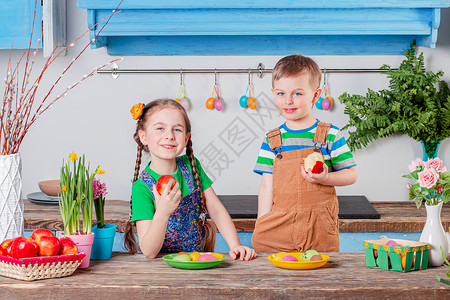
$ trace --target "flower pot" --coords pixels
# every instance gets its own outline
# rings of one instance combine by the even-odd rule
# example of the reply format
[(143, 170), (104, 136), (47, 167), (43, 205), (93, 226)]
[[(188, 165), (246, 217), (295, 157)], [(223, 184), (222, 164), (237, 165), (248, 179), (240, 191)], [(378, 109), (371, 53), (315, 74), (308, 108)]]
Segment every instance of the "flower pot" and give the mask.
[(442, 247), (445, 255), (448, 251), (448, 246), (447, 241), (441, 220), (441, 212), (443, 203), (441, 201), (439, 204), (430, 206), (425, 204), (427, 215), (426, 222), (424, 228), (420, 237), (420, 242), (425, 242), (430, 244), (431, 248), (429, 252), (429, 264), (432, 266), (440, 266), (444, 263), (444, 259), (440, 248)]
[(94, 233), (92, 232), (89, 234), (82, 234), (68, 235), (64, 235), (64, 233), (61, 234), (61, 237), (67, 236), (67, 237), (71, 238), (73, 242), (77, 245), (79, 253), (80, 252), (82, 252), (87, 255), (84, 257), (82, 263), (77, 267), (80, 268), (85, 268), (89, 267), (91, 250), (94, 238)]
[(115, 224), (109, 224), (105, 223), (105, 228), (97, 228), (96, 224), (92, 229), (95, 234), (90, 258), (94, 260), (106, 260), (111, 258), (112, 250), (117, 227)]
[(0, 241), (13, 238), (24, 235), (24, 222), (23, 217), (24, 205), (22, 197), (21, 157), (19, 153), (15, 154), (7, 155), (0, 155)]

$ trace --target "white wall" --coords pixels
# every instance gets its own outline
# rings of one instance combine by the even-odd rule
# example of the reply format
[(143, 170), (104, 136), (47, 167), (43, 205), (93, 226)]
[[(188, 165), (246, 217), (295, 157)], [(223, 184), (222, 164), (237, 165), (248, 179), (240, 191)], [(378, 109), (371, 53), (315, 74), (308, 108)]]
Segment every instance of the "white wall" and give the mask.
[[(42, 180), (58, 178), (61, 164), (71, 151), (85, 153), (93, 168), (99, 163), (106, 172), (103, 178), (107, 184), (109, 192), (108, 199), (129, 200), (136, 155), (136, 145), (132, 138), (136, 124), (129, 112), (132, 105), (162, 97), (176, 97), (179, 85), (179, 74), (122, 74), (115, 81), (110, 75), (97, 74), (80, 85), (59, 101), (32, 126), (20, 148), (23, 164), (23, 194), (39, 191), (37, 183)], [(184, 78), (186, 92), (192, 103), (192, 108), (189, 112), (193, 128), (194, 153), (204, 161), (206, 157), (204, 153), (212, 144), (232, 161), (219, 175), (216, 170), (212, 174), (216, 179), (213, 186), (218, 194), (257, 194), (260, 177), (252, 172), (262, 139), (265, 131), (283, 123), (276, 113), (263, 124), (264, 129), (256, 125), (257, 118), (249, 114), (253, 111), (241, 109), (237, 101), (245, 91), (247, 84), (247, 74), (219, 74), (220, 92), (227, 107), (221, 112), (205, 110), (204, 103), (211, 94), (215, 74), (187, 74)], [(386, 201), (407, 200), (406, 180), (400, 176), (407, 172), (408, 161), (422, 156), (421, 144), (405, 136), (394, 136), (373, 142), (368, 148), (354, 152), (359, 168), (359, 179), (355, 185), (337, 189), (339, 195), (364, 195), (371, 201)], [(119, 64), (120, 68), (255, 68), (260, 61), (268, 68), (272, 68), (280, 56), (222, 56), (130, 57), (126, 56)], [(385, 76), (380, 74), (330, 74), (328, 79), (330, 95), (336, 99), (344, 92), (364, 95), (368, 88), (376, 90), (386, 88), (388, 82)], [(427, 68), (434, 70), (441, 69), (446, 72), (445, 79), (450, 82), (450, 63), (449, 59), (450, 41), (450, 11), (446, 8), (442, 13), (442, 20), (436, 49), (419, 48), (425, 53)], [(385, 63), (397, 67), (404, 56), (315, 56), (314, 58), (322, 68), (378, 68)], [(52, 96), (57, 95), (93, 68), (113, 59), (103, 48), (87, 50), (76, 62)], [(46, 73), (36, 101), (40, 100), (51, 84), (87, 42), (87, 36), (68, 50), (67, 56), (58, 58), (50, 71)], [(73, 40), (87, 29), (86, 11), (77, 9), (75, 1), (68, 1), (67, 24), (67, 40)], [(270, 105), (271, 95), (270, 91), (271, 83), (270, 74), (261, 79), (253, 77), (254, 93), (261, 107), (265, 100)], [(341, 127), (347, 123), (347, 117), (343, 112), (343, 107), (338, 101), (331, 112), (313, 111), (318, 118)], [(240, 147), (236, 153), (227, 146), (224, 140), (229, 142), (229, 134), (236, 123), (247, 132), (243, 140), (235, 140), (235, 144), (248, 139), (251, 143)], [(450, 161), (450, 138), (441, 143), (439, 155), (448, 165)], [(5, 70), (10, 50), (0, 50), (0, 70)], [(38, 52), (39, 59), (34, 69), (39, 70), (43, 65), (42, 51)], [(14, 59), (21, 55), (22, 51), (14, 51)], [(261, 114), (268, 111), (259, 110)]]

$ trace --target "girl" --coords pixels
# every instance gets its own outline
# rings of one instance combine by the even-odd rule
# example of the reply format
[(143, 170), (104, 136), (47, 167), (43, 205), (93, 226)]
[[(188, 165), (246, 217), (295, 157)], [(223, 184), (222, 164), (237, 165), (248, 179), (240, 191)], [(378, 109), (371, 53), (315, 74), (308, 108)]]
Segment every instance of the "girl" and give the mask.
[[(137, 245), (133, 231), (133, 222), (135, 222), (141, 251), (147, 258), (154, 258), (159, 252), (202, 251), (213, 251), (215, 242), (215, 225), (210, 221), (205, 221), (206, 210), (217, 226), (230, 248), (229, 254), (232, 259), (251, 260), (257, 255), (253, 249), (241, 245), (234, 225), (227, 211), (218, 198), (211, 186), (212, 182), (204, 172), (199, 162), (193, 155), (191, 136), (191, 125), (185, 109), (176, 101), (169, 99), (161, 99), (153, 101), (146, 105), (140, 104), (134, 105), (131, 111), (137, 123), (134, 138), (138, 145), (138, 149), (131, 200), (130, 204), (132, 212), (125, 231), (125, 247), (131, 253), (137, 253)], [(156, 190), (156, 182), (160, 176), (171, 174), (176, 180), (175, 186), (170, 190), (170, 181), (160, 195)], [(138, 179), (142, 150), (149, 152), (151, 156), (151, 160), (148, 166), (143, 170)], [(185, 148), (186, 155), (179, 156)]]

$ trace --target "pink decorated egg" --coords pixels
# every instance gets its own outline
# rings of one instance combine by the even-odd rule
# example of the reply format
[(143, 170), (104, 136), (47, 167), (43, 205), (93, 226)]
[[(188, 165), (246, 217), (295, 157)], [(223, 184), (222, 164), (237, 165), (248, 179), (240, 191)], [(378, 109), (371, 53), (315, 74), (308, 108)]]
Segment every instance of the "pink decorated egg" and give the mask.
[(398, 245), (398, 243), (397, 242), (393, 240), (389, 240), (388, 242), (387, 240), (386, 246), (390, 246), (397, 247)]
[(280, 259), (282, 260), (280, 261), (297, 261), (299, 260), (295, 257), (291, 255), (286, 255)]
[(214, 255), (210, 254), (202, 254), (198, 257), (198, 261), (208, 261), (217, 260), (217, 259)]

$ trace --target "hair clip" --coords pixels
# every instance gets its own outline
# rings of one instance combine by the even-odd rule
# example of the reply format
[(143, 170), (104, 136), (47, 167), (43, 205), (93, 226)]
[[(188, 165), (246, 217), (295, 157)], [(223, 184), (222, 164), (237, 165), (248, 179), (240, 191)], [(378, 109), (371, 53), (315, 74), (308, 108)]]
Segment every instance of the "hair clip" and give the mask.
[(131, 109), (130, 112), (131, 113), (134, 120), (136, 120), (141, 119), (144, 107), (145, 107), (145, 104), (141, 103), (137, 103), (139, 104), (135, 104)]

